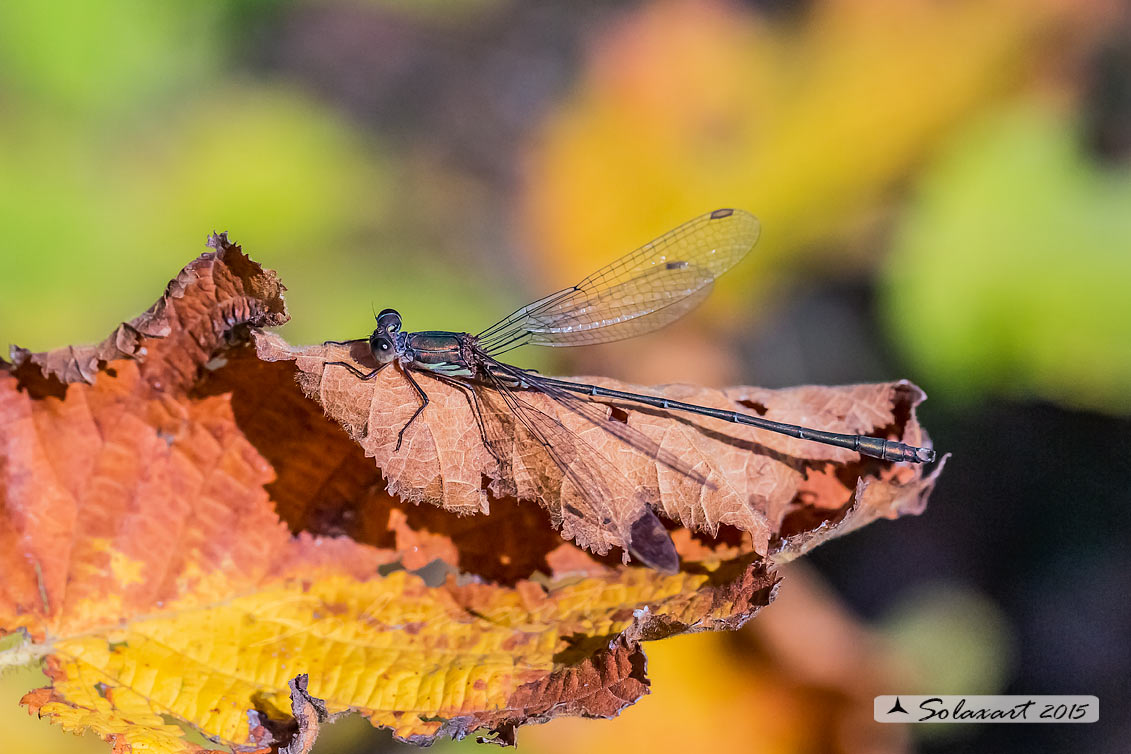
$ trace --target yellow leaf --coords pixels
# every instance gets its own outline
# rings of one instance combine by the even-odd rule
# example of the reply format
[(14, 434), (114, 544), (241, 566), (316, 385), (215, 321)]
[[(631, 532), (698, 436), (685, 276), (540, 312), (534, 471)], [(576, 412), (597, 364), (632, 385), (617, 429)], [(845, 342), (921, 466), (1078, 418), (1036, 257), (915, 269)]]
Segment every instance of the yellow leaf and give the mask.
[(1026, 81), (1035, 64), (1069, 48), (1083, 26), (1096, 23), (1093, 4), (1019, 0), (963, 0), (942, 3), (931, 0), (825, 0), (811, 4), (800, 17), (771, 20), (734, 3), (664, 0), (639, 6), (598, 38), (575, 93), (550, 115), (529, 152), (523, 210), (523, 248), (537, 250), (552, 284), (569, 283), (680, 219), (717, 207), (743, 207), (763, 221), (764, 235), (755, 254), (729, 275), (722, 288), (744, 292), (729, 301), (749, 309), (752, 287), (766, 285), (784, 256), (803, 248), (822, 256), (823, 265), (859, 263), (828, 241), (855, 228), (875, 210), (896, 181), (918, 164), (958, 121)]

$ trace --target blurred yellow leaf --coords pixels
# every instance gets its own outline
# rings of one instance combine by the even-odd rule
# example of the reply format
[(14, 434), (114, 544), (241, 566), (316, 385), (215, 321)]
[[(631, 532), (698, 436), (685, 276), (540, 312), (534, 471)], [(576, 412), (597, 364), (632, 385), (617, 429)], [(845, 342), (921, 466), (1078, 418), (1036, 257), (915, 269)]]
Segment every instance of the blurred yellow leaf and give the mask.
[[(554, 282), (568, 282), (685, 219), (719, 206), (746, 208), (762, 218), (765, 233), (754, 262), (742, 264), (723, 285), (758, 282), (783, 255), (823, 242), (853, 229), (953, 126), (989, 101), (1024, 81), (1034, 63), (1070, 39), (1093, 15), (1088, 4), (1019, 0), (908, 1), (830, 0), (815, 3), (796, 21), (766, 19), (733, 3), (662, 0), (636, 9), (598, 39), (575, 94), (550, 116), (529, 154), (523, 215), (526, 248), (539, 250)], [(821, 262), (859, 263), (825, 254)]]
[(774, 603), (736, 635), (698, 635), (671, 639), (649, 647), (649, 673), (656, 681), (652, 694), (614, 720), (600, 723), (563, 719), (521, 732), (521, 745), (544, 754), (584, 751), (600, 754), (645, 751), (660, 754), (700, 751), (709, 745), (710, 751), (767, 754), (894, 754), (908, 750), (907, 730), (894, 726), (878, 726), (872, 720), (872, 696), (887, 692), (906, 678), (895, 657), (873, 632), (848, 613), (811, 572), (792, 564)]

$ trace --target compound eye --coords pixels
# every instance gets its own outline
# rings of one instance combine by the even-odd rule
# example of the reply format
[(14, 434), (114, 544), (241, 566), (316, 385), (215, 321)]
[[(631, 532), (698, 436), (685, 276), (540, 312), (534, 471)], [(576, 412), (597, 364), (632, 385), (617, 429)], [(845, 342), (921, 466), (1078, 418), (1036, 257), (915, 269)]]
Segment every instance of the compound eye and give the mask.
[(374, 357), (382, 364), (392, 361), (396, 356), (395, 342), (379, 330), (374, 332), (369, 341), (369, 346)]

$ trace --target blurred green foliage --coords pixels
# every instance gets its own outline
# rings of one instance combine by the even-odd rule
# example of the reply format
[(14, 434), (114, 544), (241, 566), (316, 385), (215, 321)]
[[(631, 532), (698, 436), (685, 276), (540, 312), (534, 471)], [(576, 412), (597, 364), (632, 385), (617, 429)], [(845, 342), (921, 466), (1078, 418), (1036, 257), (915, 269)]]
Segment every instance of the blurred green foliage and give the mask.
[(895, 604), (880, 624), (886, 636), (913, 671), (917, 684), (906, 693), (957, 694), (990, 694), (1001, 693), (1009, 678), (1016, 655), (1013, 630), (1004, 614), (994, 602), (969, 587), (956, 582), (925, 583)]
[[(904, 694), (1003, 694), (1017, 661), (1016, 634), (1005, 613), (993, 600), (961, 582), (939, 581), (920, 585), (896, 603), (879, 624), (892, 651), (910, 671), (914, 681), (900, 689)], [(959, 726), (925, 725), (912, 727), (914, 735), (922, 740), (961, 739), (970, 735)]]
[(289, 288), (289, 337), (302, 342), (365, 334), (371, 306), (400, 305), (409, 314), (431, 314), (451, 323), (469, 306), (481, 321), (477, 282), (443, 261), (403, 224), (387, 225), (391, 191), (398, 169), (374, 138), (334, 109), (283, 82), (257, 81), (242, 77), (227, 40), (239, 35), (225, 25), (237, 12), (254, 15), (255, 4), (69, 0), (64, 5), (20, 1), (0, 4), (0, 98), (6, 114), (0, 125), (0, 222), (4, 239), (0, 265), (0, 340), (38, 350), (101, 339), (119, 322), (136, 316), (160, 296), (166, 282), (204, 247), (208, 232), (225, 229), (256, 260), (279, 271)]
[(1077, 122), (1067, 112), (1036, 104), (1008, 109), (968, 128), (923, 175), (916, 196), (902, 220), (886, 267), (884, 283), (886, 321), (934, 397), (972, 398), (987, 393), (1052, 400), (1065, 405), (1124, 412), (1131, 410), (1131, 169), (1097, 165), (1081, 148)]
[[(358, 256), (365, 229), (381, 217), (386, 183), (373, 153), (349, 126), (293, 91), (226, 88), (166, 109), (98, 138), (46, 118), (25, 116), (0, 125), (0, 156), (6, 167), (6, 180), (0, 183), (0, 219), (9, 246), (0, 270), (5, 290), (0, 298), (0, 317), (6, 338), (37, 349), (100, 338), (117, 322), (142, 312), (159, 296), (166, 281), (203, 249), (208, 232), (227, 229), (260, 263), (315, 274), (321, 265), (346, 264), (350, 255)], [(363, 303), (370, 294), (355, 275), (356, 286), (346, 294)], [(301, 299), (309, 292), (300, 288), (293, 293)]]
[[(23, 105), (56, 108), (71, 117), (108, 119), (177, 89), (190, 81), (198, 81), (216, 71), (223, 58), (224, 34), (218, 33), (218, 22), (226, 3), (203, 3), (181, 0), (155, 3), (144, 0), (58, 0), (50, 3), (18, 0), (0, 3), (0, 81)], [(89, 129), (89, 121), (80, 124)]]

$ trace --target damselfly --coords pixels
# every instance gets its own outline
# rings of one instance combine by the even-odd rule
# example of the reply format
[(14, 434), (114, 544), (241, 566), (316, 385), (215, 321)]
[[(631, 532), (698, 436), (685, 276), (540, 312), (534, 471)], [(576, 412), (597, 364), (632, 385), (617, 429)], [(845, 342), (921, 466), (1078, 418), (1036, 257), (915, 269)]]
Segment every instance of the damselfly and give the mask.
[[(367, 372), (346, 361), (327, 361), (326, 366), (342, 366), (364, 381), (372, 379), (393, 363), (416, 392), (420, 405), (398, 432), (396, 450), (401, 446), (405, 433), (427, 408), (430, 399), (414, 375), (423, 375), (462, 390), (468, 398), (485, 445), (500, 465), (507, 462), (502, 436), (489, 416), (509, 412), (546, 451), (555, 464), (603, 519), (615, 483), (601, 467), (605, 464), (579, 436), (523, 398), (523, 391), (537, 391), (668, 467), (705, 485), (708, 479), (628, 423), (611, 419), (602, 399), (700, 415), (852, 450), (884, 461), (922, 463), (934, 461), (934, 450), (879, 437), (843, 434), (772, 421), (759, 416), (549, 377), (500, 361), (497, 357), (521, 345), (572, 346), (612, 342), (655, 330), (686, 314), (708, 295), (716, 278), (739, 262), (757, 242), (761, 223), (743, 210), (720, 209), (691, 220), (594, 273), (581, 282), (533, 302), (477, 334), (443, 331), (403, 332), (400, 313), (386, 308), (376, 315), (376, 328), (368, 338), (326, 342), (341, 345), (365, 342), (378, 366)], [(671, 570), (678, 561), (660, 521), (649, 512), (629, 524), (623, 535), (634, 555), (655, 567)]]

